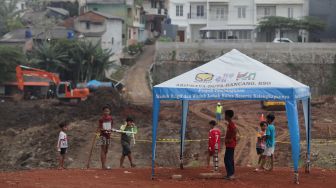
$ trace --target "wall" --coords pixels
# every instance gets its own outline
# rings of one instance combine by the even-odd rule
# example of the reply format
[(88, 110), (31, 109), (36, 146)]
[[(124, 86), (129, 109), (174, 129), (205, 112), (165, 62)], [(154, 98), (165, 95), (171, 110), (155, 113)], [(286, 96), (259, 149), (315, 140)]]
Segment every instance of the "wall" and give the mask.
[(123, 4), (88, 4), (88, 9), (94, 11), (95, 11), (94, 9), (99, 12), (100, 12), (114, 16), (123, 18), (124, 20), (124, 22), (122, 30), (123, 36), (124, 34), (123, 40), (123, 44), (126, 45), (127, 37), (127, 25), (131, 25), (133, 24), (132, 17), (128, 17), (127, 12), (127, 6)]
[[(106, 31), (102, 36), (102, 41), (101, 41), (103, 50), (104, 49), (111, 49), (114, 54), (122, 53), (122, 47), (123, 49), (122, 42), (122, 21), (120, 20), (116, 20), (108, 19), (106, 22)], [(113, 41), (112, 43), (112, 39), (113, 37)]]
[(332, 70), (335, 65), (336, 51), (336, 44), (324, 43), (303, 43), (285, 44), (263, 43), (157, 43), (156, 47), (155, 62), (152, 76), (154, 81), (154, 85), (160, 83), (196, 67), (214, 59), (231, 50), (236, 49), (261, 62), (305, 84), (310, 86), (314, 95), (323, 94), (328, 91), (328, 85), (333, 73)]

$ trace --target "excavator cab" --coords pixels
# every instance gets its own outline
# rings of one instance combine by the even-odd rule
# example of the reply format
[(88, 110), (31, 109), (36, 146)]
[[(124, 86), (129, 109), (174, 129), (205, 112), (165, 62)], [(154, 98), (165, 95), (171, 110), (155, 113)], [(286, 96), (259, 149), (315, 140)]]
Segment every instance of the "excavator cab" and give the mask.
[(89, 94), (89, 92), (88, 88), (73, 88), (73, 85), (70, 83), (72, 82), (60, 82), (57, 87), (56, 94), (59, 99), (64, 101), (77, 102), (81, 101), (86, 100)]

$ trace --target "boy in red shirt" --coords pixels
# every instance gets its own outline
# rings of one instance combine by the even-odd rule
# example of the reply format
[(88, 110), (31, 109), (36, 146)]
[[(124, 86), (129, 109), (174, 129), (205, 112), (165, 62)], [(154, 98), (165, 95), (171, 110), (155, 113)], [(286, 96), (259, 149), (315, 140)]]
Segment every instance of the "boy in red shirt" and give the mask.
[(101, 153), (101, 157), (102, 169), (108, 169), (107, 165), (106, 167), (106, 162), (109, 144), (110, 144), (110, 137), (112, 130), (113, 120), (111, 115), (110, 114), (111, 111), (109, 106), (104, 106), (103, 109), (103, 115), (99, 121), (99, 124), (97, 129), (97, 133), (99, 133), (100, 137)]
[(226, 110), (225, 113), (225, 119), (228, 123), (227, 128), (225, 139), (225, 144), (226, 148), (224, 160), (227, 176), (224, 178), (228, 180), (232, 180), (235, 178), (234, 175), (235, 168), (234, 165), (234, 150), (236, 146), (237, 142), (236, 138), (237, 130), (235, 123), (232, 120), (234, 113), (232, 110)]
[(215, 125), (217, 125), (216, 121), (213, 120), (209, 122), (210, 128), (211, 128), (209, 132), (208, 150), (209, 154), (207, 160), (208, 169), (210, 166), (210, 160), (211, 156), (213, 156), (215, 152), (215, 146), (217, 143), (218, 152), (219, 154), (220, 146), (220, 137), (221, 133), (220, 129)]

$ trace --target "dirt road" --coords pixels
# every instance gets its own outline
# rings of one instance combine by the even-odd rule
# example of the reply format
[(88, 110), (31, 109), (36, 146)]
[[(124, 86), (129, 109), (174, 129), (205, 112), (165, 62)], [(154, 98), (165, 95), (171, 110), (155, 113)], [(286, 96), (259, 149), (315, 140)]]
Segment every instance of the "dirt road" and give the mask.
[[(335, 171), (329, 170), (313, 169), (311, 174), (305, 174), (301, 171), (300, 178), (300, 185), (296, 185), (292, 181), (293, 172), (288, 168), (277, 168), (271, 173), (256, 173), (250, 168), (239, 168), (238, 166), (236, 175), (237, 179), (233, 181), (227, 181), (223, 179), (202, 179), (199, 174), (209, 171), (203, 168), (192, 168), (183, 170), (167, 168), (156, 169), (156, 179), (152, 181), (150, 177), (150, 169), (124, 169), (102, 170), (97, 169), (83, 170), (77, 169), (61, 170), (36, 170), (28, 171), (0, 173), (0, 187), (41, 187), (48, 188), (69, 187), (73, 188), (90, 187), (125, 187), (166, 188), (170, 187), (179, 188), (191, 187), (195, 188), (202, 187), (238, 187), (245, 188), (268, 187), (282, 188), (283, 187), (304, 187), (308, 188), (323, 187), (334, 187), (336, 180), (336, 175)], [(181, 174), (183, 179), (179, 180), (171, 179), (172, 174)]]
[(150, 46), (145, 46), (144, 51), (140, 56), (135, 65), (130, 68), (125, 75), (125, 79), (124, 77), (126, 88), (127, 96), (131, 103), (138, 104), (151, 104), (151, 91), (148, 84), (147, 73), (153, 61), (155, 50), (155, 45), (148, 45)]

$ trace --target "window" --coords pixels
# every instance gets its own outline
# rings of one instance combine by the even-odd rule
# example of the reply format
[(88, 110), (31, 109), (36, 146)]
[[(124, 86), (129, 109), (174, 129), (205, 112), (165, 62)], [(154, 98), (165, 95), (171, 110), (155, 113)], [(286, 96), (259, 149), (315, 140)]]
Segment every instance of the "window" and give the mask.
[(202, 5), (197, 5), (196, 9), (197, 7), (197, 17), (204, 17), (204, 6)]
[(98, 8), (96, 7), (93, 8), (94, 11), (98, 11)]
[(265, 7), (264, 10), (264, 16), (270, 16), (271, 14), (271, 12), (270, 7)]
[(238, 18), (246, 18), (246, 7), (238, 7)]
[(114, 37), (112, 37), (111, 42), (113, 45), (114, 43)]
[(155, 0), (151, 0), (151, 8), (157, 8), (157, 1)]
[(294, 8), (290, 7), (288, 9), (288, 18), (293, 18), (293, 9)]
[(176, 5), (176, 16), (183, 16), (183, 5)]
[(224, 7), (219, 7), (221, 8), (216, 8), (216, 19), (223, 19), (225, 15), (225, 12)]
[(90, 22), (86, 22), (86, 29), (89, 30), (90, 30)]
[(226, 32), (224, 31), (219, 31), (218, 34), (218, 38), (221, 39), (226, 39)]

